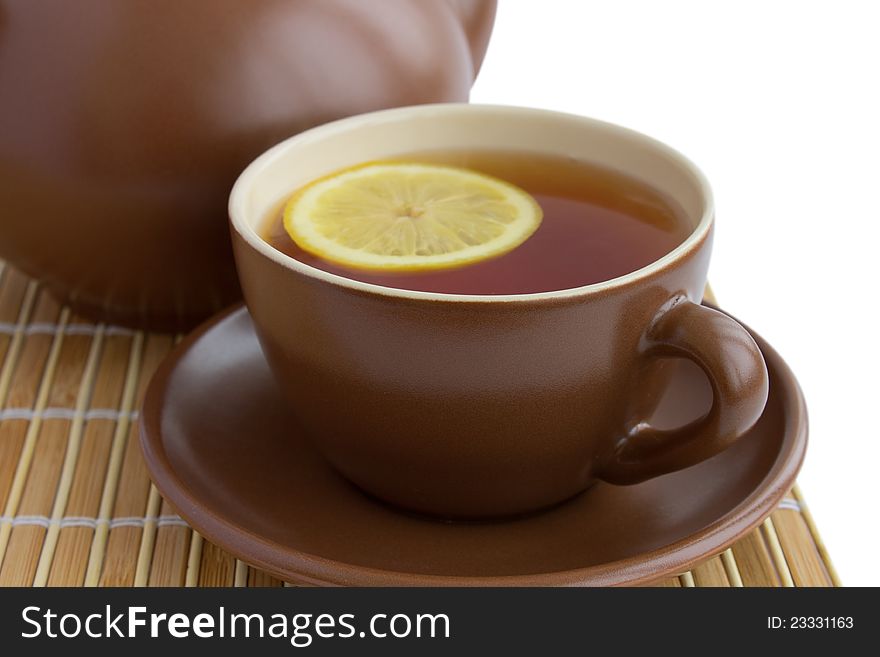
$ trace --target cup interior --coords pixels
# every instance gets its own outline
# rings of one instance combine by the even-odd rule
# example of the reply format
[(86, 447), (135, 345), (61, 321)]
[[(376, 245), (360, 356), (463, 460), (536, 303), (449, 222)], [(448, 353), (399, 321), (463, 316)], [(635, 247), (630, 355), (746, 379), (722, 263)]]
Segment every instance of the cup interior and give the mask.
[[(322, 278), (348, 280), (317, 270), (273, 249), (259, 235), (264, 220), (292, 191), (320, 177), (346, 167), (373, 160), (386, 159), (421, 151), (444, 150), (509, 150), (566, 156), (621, 172), (646, 183), (678, 205), (693, 231), (671, 254), (628, 276), (636, 275), (675, 257), (701, 238), (710, 228), (713, 212), (711, 191), (705, 177), (689, 160), (671, 148), (637, 132), (592, 119), (558, 112), (515, 107), (462, 104), (438, 104), (394, 109), (361, 115), (320, 126), (284, 141), (260, 156), (242, 173), (231, 192), (229, 208), (233, 229), (258, 250), (282, 264)], [(379, 287), (352, 281), (359, 287)]]

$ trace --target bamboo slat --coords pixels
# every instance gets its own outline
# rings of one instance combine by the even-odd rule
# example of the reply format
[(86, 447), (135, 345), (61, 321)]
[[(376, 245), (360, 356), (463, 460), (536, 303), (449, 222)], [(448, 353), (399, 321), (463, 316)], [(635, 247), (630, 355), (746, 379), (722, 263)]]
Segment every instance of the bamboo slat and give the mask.
[(184, 586), (191, 539), (191, 530), (176, 514), (174, 510), (167, 502), (163, 500), (160, 507), (159, 517), (156, 523), (156, 531), (155, 546), (148, 581), (148, 586)]
[(85, 414), (91, 397), (104, 337), (104, 326), (99, 326), (93, 335), (84, 367), (81, 381), (74, 403), (74, 416), (69, 422), (69, 431), (66, 442), (64, 459), (54, 497), (48, 528), (41, 547), (33, 582), (34, 586), (45, 586), (48, 579), (50, 567), (54, 557), (61, 528), (60, 523), (67, 505), (73, 483), (73, 479), (82, 443), (82, 436), (85, 424)]
[[(151, 484), (137, 442), (137, 411), (151, 375), (175, 342), (175, 336), (137, 332), (87, 323), (59, 306), (38, 284), (0, 261), (0, 586), (234, 586), (265, 587), (289, 585), (235, 558), (188, 527)], [(666, 578), (655, 585), (667, 587), (744, 586), (840, 586), (839, 580), (798, 487), (763, 524), (723, 553), (676, 577)]]
[(780, 545), (790, 570), (794, 586), (806, 586), (817, 582), (827, 586), (832, 586), (832, 580), (811, 535), (809, 528), (801, 512), (800, 504), (791, 496), (773, 514), (773, 522), (777, 530)]
[(729, 587), (730, 585), (725, 569), (720, 557), (714, 557), (711, 559), (707, 560), (691, 571), (694, 581), (696, 587)]
[[(148, 474), (138, 444), (136, 423), (131, 423), (121, 448), (122, 456), (114, 468), (109, 471), (109, 478), (118, 483), (105, 490), (102, 509), (111, 508), (104, 537), (99, 537), (96, 532), (96, 542), (93, 546), (90, 569), (94, 576), (86, 581), (87, 585), (114, 586), (134, 586), (140, 546), (151, 486)], [(137, 355), (138, 366), (135, 408), (139, 405), (153, 372), (172, 346), (173, 340), (172, 336), (150, 335), (145, 340), (143, 350)]]
[(781, 580), (770, 554), (769, 550), (763, 535), (760, 531), (754, 531), (733, 546), (732, 551), (736, 559), (737, 567), (744, 586), (781, 586)]
[(4, 406), (7, 391), (12, 372), (17, 360), (20, 344), (24, 337), (24, 327), (30, 317), (37, 289), (36, 284), (14, 270), (5, 267), (0, 276), (0, 325), (7, 329), (0, 334), (0, 361), (4, 362), (0, 374), (0, 409)]
[[(13, 377), (7, 397), (3, 424), (22, 424), (26, 427), (17, 450), (17, 458), (8, 460), (16, 465), (11, 474), (8, 486), (4, 486), (5, 501), (3, 519), (0, 523), (0, 585), (24, 584), (29, 582), (27, 545), (42, 537), (38, 526), (24, 525), (11, 555), (7, 556), (16, 520), (27, 515), (28, 503), (38, 508), (40, 500), (26, 500), (24, 512), (20, 511), (28, 477), (35, 454), (42, 421), (42, 415), (46, 408), (59, 360), (69, 313), (66, 309), (60, 312), (56, 303), (43, 293), (33, 317), (39, 321), (47, 317), (58, 318), (53, 333), (46, 335), (36, 334), (27, 338), (16, 366), (17, 373), (23, 377), (18, 381)], [(48, 453), (45, 458), (38, 460), (38, 472), (46, 472), (50, 477), (54, 466), (53, 452), (45, 448)], [(21, 417), (8, 414), (13, 410), (23, 410)], [(36, 487), (29, 490), (35, 498), (40, 489)], [(48, 441), (43, 447), (51, 447), (54, 441)], [(33, 416), (27, 419), (28, 410), (33, 411)]]
[(823, 565), (833, 586), (838, 587), (842, 585), (840, 579), (815, 523), (798, 485), (796, 483), (792, 490), (792, 495), (797, 502), (799, 510), (803, 519), (809, 530), (811, 538), (820, 556)]
[(235, 565), (235, 559), (225, 551), (209, 542), (205, 542), (203, 546), (199, 582), (200, 586), (214, 587), (221, 586), (230, 586), (234, 585)]
[(793, 587), (794, 583), (788, 562), (782, 549), (772, 516), (766, 518), (760, 529), (765, 540), (772, 560), (780, 579), (781, 586), (786, 587)]
[(114, 430), (103, 480), (101, 495), (96, 518), (96, 524), (91, 540), (84, 579), (84, 586), (97, 586), (105, 555), (110, 528), (109, 523), (119, 481), (126, 441), (132, 420), (143, 346), (143, 333), (136, 333), (132, 339), (128, 359), (128, 366), (121, 393), (119, 412)]
[(91, 382), (91, 337), (78, 335), (65, 335), (63, 339), (42, 423), (32, 420), (30, 428), (39, 427), (29, 432), (17, 467), (16, 480), (24, 482), (17, 506), (14, 497), (10, 497), (10, 506), (17, 507), (9, 515), (49, 518), (44, 525), (13, 525), (6, 547), (8, 557), (0, 571), (0, 585), (28, 585), (33, 584), (45, 540), (57, 535), (57, 523), (61, 512), (53, 503), (59, 496), (59, 488), (63, 496), (74, 462), (66, 458), (72, 433), (74, 450), (77, 450), (79, 422), (49, 412), (58, 409), (69, 409), (82, 399), (79, 388), (87, 389)]
[(280, 587), (283, 583), (278, 579), (261, 570), (249, 566), (248, 571), (247, 587)]
[[(51, 566), (45, 583), (54, 586), (78, 586), (84, 583), (92, 542), (98, 525), (85, 520), (98, 517), (106, 477), (117, 425), (126, 412), (120, 408), (124, 392), (133, 336), (111, 334), (104, 338), (92, 395), (88, 405), (79, 456), (71, 482), (67, 502), (63, 510), (64, 518), (83, 518), (80, 525), (73, 522), (59, 528), (58, 543), (51, 558)], [(44, 546), (44, 555), (50, 559)]]
[(726, 549), (720, 556), (728, 582), (731, 587), (742, 587), (744, 586), (736, 559), (731, 549)]
[(190, 587), (194, 587), (198, 586), (202, 552), (204, 542), (202, 537), (197, 531), (193, 530), (191, 538), (187, 568), (185, 580), (185, 586)]

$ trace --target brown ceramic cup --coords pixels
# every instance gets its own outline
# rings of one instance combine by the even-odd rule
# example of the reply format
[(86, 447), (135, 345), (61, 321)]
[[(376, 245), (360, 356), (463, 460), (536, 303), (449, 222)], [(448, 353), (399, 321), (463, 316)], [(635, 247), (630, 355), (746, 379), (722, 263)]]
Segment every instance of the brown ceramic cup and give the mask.
[[(483, 518), (529, 512), (567, 499), (599, 479), (625, 485), (687, 467), (719, 453), (753, 425), (761, 414), (769, 392), (766, 366), (755, 342), (737, 322), (700, 304), (706, 281), (713, 231), (712, 192), (700, 171), (679, 153), (638, 133), (586, 118), (532, 109), (451, 104), (388, 110), (334, 122), (293, 137), (260, 156), (240, 176), (229, 199), (234, 249), (244, 295), (267, 359), (301, 426), (326, 459), (349, 480), (378, 498), (409, 509), (454, 518)], [(360, 162), (437, 149), (509, 149), (567, 155), (623, 171), (651, 185), (681, 205), (694, 229), (676, 249), (644, 268), (606, 282), (554, 292), (499, 296), (474, 296), (399, 290), (355, 281), (313, 268), (272, 248), (259, 234), (266, 217), (292, 190), (322, 175)], [(715, 396), (705, 415), (680, 428), (660, 428), (650, 425), (651, 412), (669, 382), (669, 364), (676, 359), (688, 359), (703, 369)]]

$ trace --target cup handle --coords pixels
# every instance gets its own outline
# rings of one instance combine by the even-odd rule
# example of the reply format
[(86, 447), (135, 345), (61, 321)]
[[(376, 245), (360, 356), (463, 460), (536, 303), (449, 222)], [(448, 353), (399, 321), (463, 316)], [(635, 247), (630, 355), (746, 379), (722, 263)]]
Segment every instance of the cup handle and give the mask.
[(713, 399), (711, 408), (706, 415), (678, 429), (659, 430), (643, 422), (637, 424), (616, 444), (610, 457), (598, 473), (597, 477), (612, 484), (632, 484), (693, 465), (720, 453), (751, 428), (762, 414), (769, 392), (768, 372), (762, 355), (752, 336), (738, 323), (717, 310), (693, 302), (680, 295), (664, 305), (655, 317), (642, 339), (641, 350), (644, 358), (687, 358), (696, 363), (706, 375), (712, 387)]

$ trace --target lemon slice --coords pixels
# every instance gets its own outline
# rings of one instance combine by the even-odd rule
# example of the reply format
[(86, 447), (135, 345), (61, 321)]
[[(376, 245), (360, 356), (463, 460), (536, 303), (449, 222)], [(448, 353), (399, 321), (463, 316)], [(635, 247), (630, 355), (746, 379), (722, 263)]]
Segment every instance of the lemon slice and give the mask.
[(519, 188), (504, 181), (468, 169), (439, 165), (390, 162), (368, 164), (338, 172), (310, 184), (296, 193), (284, 209), (284, 226), (291, 238), (303, 249), (328, 261), (357, 268), (393, 271), (420, 271), (457, 267), (482, 261), (511, 251), (533, 234), (540, 224), (543, 214), (535, 199)]

